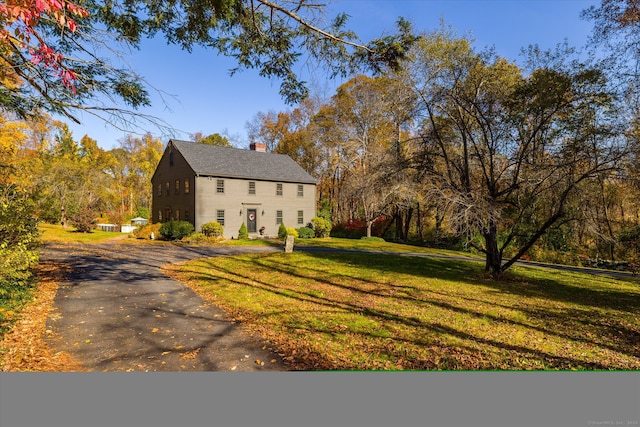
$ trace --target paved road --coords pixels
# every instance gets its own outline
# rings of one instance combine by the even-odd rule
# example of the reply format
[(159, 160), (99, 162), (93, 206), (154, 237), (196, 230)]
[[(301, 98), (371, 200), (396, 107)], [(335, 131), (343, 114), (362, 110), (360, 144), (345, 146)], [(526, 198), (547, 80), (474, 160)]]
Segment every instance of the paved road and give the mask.
[(240, 325), (228, 319), (222, 310), (208, 303), (186, 286), (162, 274), (159, 269), (162, 265), (198, 258), (252, 252), (275, 251), (268, 247), (221, 248), (137, 245), (106, 243), (102, 244), (49, 244), (44, 249), (42, 259), (69, 263), (74, 269), (67, 281), (61, 283), (54, 302), (54, 310), (46, 328), (52, 331), (48, 343), (54, 351), (67, 351), (90, 371), (243, 371), (287, 370), (286, 366), (276, 354), (264, 349), (264, 344), (244, 331)]

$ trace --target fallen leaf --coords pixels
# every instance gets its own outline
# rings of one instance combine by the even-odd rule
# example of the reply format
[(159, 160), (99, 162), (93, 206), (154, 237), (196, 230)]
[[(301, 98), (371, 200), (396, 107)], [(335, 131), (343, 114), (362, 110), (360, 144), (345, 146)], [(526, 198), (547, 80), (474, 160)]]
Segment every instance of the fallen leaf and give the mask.
[(195, 359), (197, 355), (200, 350), (200, 348), (199, 348), (190, 352), (186, 352), (180, 355), (181, 358), (186, 359)]
[(153, 333), (157, 333), (158, 332), (158, 328), (154, 328), (150, 331)]

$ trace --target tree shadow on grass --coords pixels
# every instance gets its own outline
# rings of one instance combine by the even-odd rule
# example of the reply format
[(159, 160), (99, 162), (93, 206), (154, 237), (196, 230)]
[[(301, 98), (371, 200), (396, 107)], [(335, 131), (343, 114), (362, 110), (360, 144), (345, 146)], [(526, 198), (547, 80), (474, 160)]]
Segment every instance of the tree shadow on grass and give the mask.
[(357, 265), (382, 272), (391, 272), (399, 274), (409, 274), (428, 278), (453, 281), (473, 285), (489, 286), (497, 291), (518, 296), (541, 298), (564, 303), (578, 304), (590, 307), (609, 310), (634, 311), (640, 310), (640, 285), (637, 292), (633, 292), (614, 289), (609, 290), (592, 288), (584, 286), (575, 286), (559, 280), (549, 279), (539, 280), (526, 278), (522, 273), (506, 272), (502, 278), (494, 279), (485, 276), (481, 267), (477, 262), (423, 257), (412, 257), (390, 254), (375, 256), (365, 254), (351, 253), (305, 252), (309, 257), (329, 259), (338, 262), (347, 262), (351, 265)]
[[(184, 271), (195, 279), (204, 281), (219, 280), (217, 273), (223, 274), (226, 280), (241, 286), (255, 288), (304, 303), (315, 304), (325, 309), (314, 310), (316, 315), (324, 311), (339, 309), (348, 313), (361, 315), (380, 322), (381, 327), (390, 322), (430, 331), (436, 335), (445, 335), (477, 345), (490, 347), (542, 361), (543, 365), (555, 369), (579, 368), (584, 369), (608, 369), (609, 365), (593, 361), (578, 360), (568, 356), (560, 356), (536, 349), (477, 336), (469, 332), (436, 322), (425, 321), (416, 316), (407, 316), (378, 307), (367, 307), (357, 302), (359, 298), (354, 298), (349, 301), (334, 299), (322, 296), (312, 290), (297, 290), (285, 289), (277, 283), (271, 283), (251, 275), (244, 274), (238, 270), (210, 265), (206, 271), (194, 269)], [(375, 291), (364, 290), (355, 285), (351, 285), (326, 278), (319, 278), (317, 274), (307, 275), (305, 271), (314, 270), (310, 267), (300, 268), (298, 273), (293, 273), (290, 265), (279, 266), (275, 263), (267, 263), (272, 270), (303, 279), (312, 279), (328, 286), (337, 287), (355, 294), (405, 300), (405, 303), (430, 305), (458, 312), (466, 316), (487, 318), (487, 314), (435, 300), (419, 300), (400, 295), (391, 296)], [(517, 325), (539, 330), (546, 334), (555, 335), (561, 338), (574, 341), (585, 341), (615, 351), (624, 350), (616, 346), (607, 346), (602, 343), (586, 340), (579, 336), (572, 336), (545, 328), (532, 327), (531, 325), (494, 317), (494, 321)], [(254, 262), (264, 269), (265, 265), (264, 259), (242, 260), (248, 264)], [(332, 331), (306, 324), (306, 328), (322, 333), (329, 333)], [(464, 351), (466, 355), (461, 358), (470, 357), (471, 353), (479, 351), (471, 346)], [(478, 365), (470, 364), (459, 369), (474, 369)], [(369, 268), (376, 263), (369, 259), (366, 266)], [(374, 337), (372, 333), (364, 334)], [(353, 258), (348, 259), (353, 263)]]
[[(247, 280), (236, 280), (225, 278), (239, 285), (258, 289), (269, 292), (305, 303), (312, 303), (325, 307), (324, 310), (311, 310), (314, 316), (328, 315), (337, 308), (348, 313), (360, 315), (378, 322), (381, 328), (389, 322), (427, 331), (433, 336), (430, 341), (414, 338), (401, 338), (390, 336), (388, 340), (398, 342), (401, 346), (409, 344), (420, 347), (440, 347), (437, 359), (409, 360), (402, 362), (403, 369), (520, 369), (516, 367), (506, 368), (495, 362), (487, 361), (488, 357), (484, 350), (473, 345), (492, 347), (513, 353), (513, 359), (520, 357), (533, 359), (552, 369), (611, 369), (606, 365), (598, 362), (581, 360), (566, 356), (560, 356), (524, 346), (511, 344), (478, 336), (438, 322), (427, 322), (417, 317), (400, 315), (384, 309), (366, 307), (353, 303), (318, 296), (311, 292), (293, 292), (289, 290), (283, 291), (276, 285), (239, 274), (235, 271), (216, 267), (222, 273), (241, 277)], [(296, 321), (292, 324), (282, 326), (297, 330), (303, 329), (310, 333), (335, 335), (336, 331), (330, 326), (324, 328)], [(439, 337), (450, 336), (469, 343), (469, 345), (457, 345), (453, 347), (443, 344)], [(380, 333), (356, 331), (349, 332), (359, 334), (369, 339), (380, 340)], [(213, 276), (209, 273), (185, 271), (195, 275), (196, 280), (210, 280)], [(380, 346), (389, 358), (400, 358), (399, 354), (391, 350), (389, 346)], [(476, 315), (473, 311), (454, 307), (461, 313)], [(362, 366), (351, 366), (346, 369), (362, 369)], [(450, 309), (452, 306), (435, 303)], [(282, 314), (280, 312), (272, 312), (268, 315)], [(331, 369), (343, 369), (346, 367), (339, 366)], [(330, 282), (326, 282), (333, 286), (342, 286)], [(304, 311), (298, 310), (290, 314), (300, 313)], [(304, 360), (299, 358), (298, 362), (303, 364)], [(355, 288), (351, 289), (355, 291), (364, 292)]]
[[(403, 256), (388, 255), (374, 258), (353, 254), (347, 258), (351, 264), (357, 263), (365, 268), (398, 273), (416, 274), (425, 277), (456, 281), (471, 285), (480, 285), (492, 288), (498, 292), (519, 297), (548, 300), (553, 304), (560, 303), (572, 306), (559, 309), (537, 305), (531, 308), (510, 306), (502, 306), (506, 308), (514, 308), (526, 314), (528, 318), (540, 320), (536, 326), (496, 317), (431, 299), (428, 302), (449, 310), (464, 312), (473, 316), (491, 318), (495, 321), (511, 323), (570, 340), (592, 344), (635, 357), (640, 357), (640, 330), (631, 328), (628, 322), (621, 322), (615, 314), (607, 315), (600, 314), (600, 310), (626, 312), (631, 314), (640, 312), (640, 286), (638, 292), (627, 291), (616, 289), (606, 289), (604, 284), (609, 278), (594, 278), (603, 282), (596, 287), (573, 285), (564, 281), (547, 278), (541, 280), (529, 279), (521, 273), (507, 272), (503, 278), (491, 279), (483, 276), (481, 268), (468, 261), (421, 258), (410, 258)], [(340, 254), (313, 253), (308, 255), (316, 257), (330, 257), (335, 260), (340, 260)], [(549, 277), (563, 277), (563, 272), (550, 271)], [(634, 285), (639, 283), (630, 279), (620, 280)], [(464, 295), (457, 298), (472, 299)], [(495, 304), (492, 300), (482, 303)], [(575, 307), (576, 303), (584, 308)]]

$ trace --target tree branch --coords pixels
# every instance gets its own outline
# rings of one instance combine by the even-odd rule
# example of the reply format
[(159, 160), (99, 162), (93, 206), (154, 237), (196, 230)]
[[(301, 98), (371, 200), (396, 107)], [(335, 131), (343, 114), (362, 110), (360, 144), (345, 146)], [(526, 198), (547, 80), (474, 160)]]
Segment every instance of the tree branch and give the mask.
[[(373, 50), (363, 45), (340, 38), (313, 25), (299, 16), (299, 15), (279, 5), (268, 0), (255, 0), (273, 10), (276, 10), (291, 18), (304, 27), (323, 36), (324, 37), (333, 41), (346, 45), (351, 46), (369, 53), (373, 53)], [(300, 5), (296, 10), (300, 9)]]

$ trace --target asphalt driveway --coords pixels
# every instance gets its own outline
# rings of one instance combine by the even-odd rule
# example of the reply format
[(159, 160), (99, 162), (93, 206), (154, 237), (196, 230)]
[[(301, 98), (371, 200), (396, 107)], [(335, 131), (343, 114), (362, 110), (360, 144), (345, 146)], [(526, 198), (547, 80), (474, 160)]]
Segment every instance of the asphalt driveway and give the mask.
[(72, 272), (65, 282), (61, 283), (54, 301), (53, 313), (47, 321), (48, 344), (54, 352), (63, 351), (69, 353), (89, 371), (280, 371), (288, 369), (278, 355), (268, 349), (262, 341), (252, 336), (239, 324), (228, 318), (221, 309), (205, 301), (186, 286), (159, 272), (162, 265), (204, 257), (220, 256), (251, 252), (265, 252), (278, 250), (270, 247), (187, 247), (175, 245), (132, 245), (112, 243), (97, 244), (47, 244), (41, 259), (66, 263), (72, 268)]

